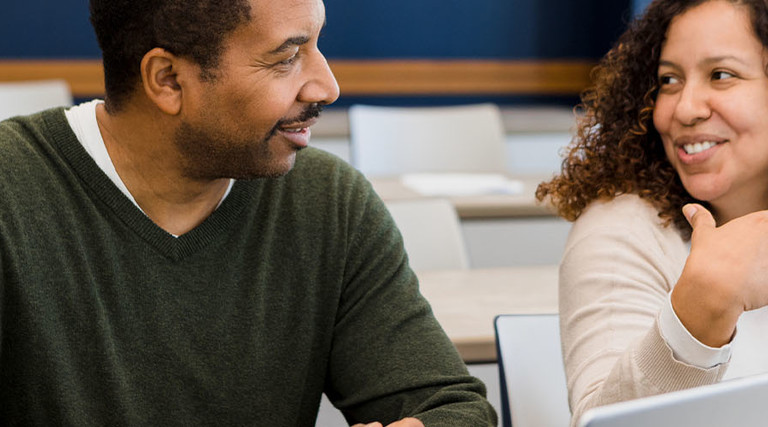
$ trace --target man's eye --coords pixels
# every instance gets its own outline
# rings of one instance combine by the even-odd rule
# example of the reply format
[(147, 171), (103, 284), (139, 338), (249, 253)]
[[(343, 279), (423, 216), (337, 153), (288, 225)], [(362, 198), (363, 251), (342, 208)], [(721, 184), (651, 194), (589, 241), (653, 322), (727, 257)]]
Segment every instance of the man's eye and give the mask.
[(280, 65), (292, 65), (295, 61), (297, 57), (297, 54), (295, 54), (290, 57), (286, 59), (279, 62), (277, 63)]

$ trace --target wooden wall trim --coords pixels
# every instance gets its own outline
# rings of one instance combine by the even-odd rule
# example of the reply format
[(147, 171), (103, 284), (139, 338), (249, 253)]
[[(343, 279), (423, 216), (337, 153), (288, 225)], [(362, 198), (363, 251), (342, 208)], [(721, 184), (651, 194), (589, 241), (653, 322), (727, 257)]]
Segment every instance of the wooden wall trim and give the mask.
[(424, 60), (404, 61), (353, 61), (329, 61), (336, 76), (343, 94), (352, 95), (578, 95), (590, 82), (589, 74), (594, 63), (586, 61), (484, 61), (457, 60), (435, 61)]
[[(589, 83), (589, 73), (595, 63), (588, 61), (537, 61), (435, 60), (329, 60), (330, 65), (336, 76), (343, 95), (356, 96), (461, 95), (578, 95)], [(75, 97), (85, 98), (103, 95), (103, 74), (100, 60), (0, 60), (0, 81), (16, 81), (60, 78), (68, 82)]]
[(34, 80), (63, 79), (67, 81), (74, 96), (83, 98), (103, 96), (104, 92), (104, 81), (101, 60), (1, 60), (0, 65), (0, 81), (17, 81)]

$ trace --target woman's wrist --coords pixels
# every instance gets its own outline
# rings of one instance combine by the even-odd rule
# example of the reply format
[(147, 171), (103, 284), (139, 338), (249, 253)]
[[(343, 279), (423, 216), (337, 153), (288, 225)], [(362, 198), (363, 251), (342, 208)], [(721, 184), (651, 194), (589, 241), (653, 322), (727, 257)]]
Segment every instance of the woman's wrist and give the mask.
[(718, 348), (730, 342), (735, 332), (737, 322), (743, 311), (743, 306), (736, 303), (736, 299), (724, 287), (708, 286), (706, 281), (691, 280), (684, 271), (671, 294), (671, 301), (674, 312), (691, 335), (702, 343), (710, 347)]

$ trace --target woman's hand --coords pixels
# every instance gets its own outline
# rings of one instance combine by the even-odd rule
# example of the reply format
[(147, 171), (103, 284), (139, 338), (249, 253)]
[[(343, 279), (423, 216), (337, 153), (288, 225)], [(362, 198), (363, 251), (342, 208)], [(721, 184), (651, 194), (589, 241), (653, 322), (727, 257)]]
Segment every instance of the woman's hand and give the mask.
[(676, 314), (691, 334), (701, 342), (712, 347), (721, 347), (732, 339), (739, 316), (745, 311), (756, 309), (768, 305), (768, 211), (755, 212), (733, 220), (719, 227), (708, 210), (697, 204), (690, 204), (683, 207), (684, 214), (693, 228), (690, 253), (681, 276), (672, 292), (672, 305)]

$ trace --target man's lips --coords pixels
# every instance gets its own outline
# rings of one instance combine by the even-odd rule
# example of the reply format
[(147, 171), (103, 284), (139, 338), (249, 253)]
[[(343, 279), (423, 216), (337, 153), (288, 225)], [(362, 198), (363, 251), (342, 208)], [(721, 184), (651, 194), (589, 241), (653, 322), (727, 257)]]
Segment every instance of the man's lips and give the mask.
[(317, 118), (313, 118), (308, 120), (300, 122), (295, 122), (279, 126), (278, 131), (282, 136), (299, 148), (303, 148), (308, 146), (311, 134), (310, 127), (317, 122)]
[(278, 128), (280, 131), (289, 132), (299, 132), (303, 129), (307, 129), (315, 124), (319, 120), (315, 117), (305, 121), (299, 122), (294, 122), (280, 125)]

